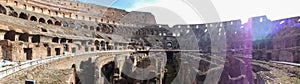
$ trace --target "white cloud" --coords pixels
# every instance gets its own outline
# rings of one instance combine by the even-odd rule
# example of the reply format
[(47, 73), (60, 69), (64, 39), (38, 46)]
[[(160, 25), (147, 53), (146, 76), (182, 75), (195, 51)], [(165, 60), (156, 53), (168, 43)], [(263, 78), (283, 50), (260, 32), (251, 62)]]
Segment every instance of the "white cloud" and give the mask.
[[(158, 0), (149, 4), (150, 3), (144, 3), (142, 2), (134, 4), (133, 8), (131, 9), (127, 9), (130, 11), (141, 11), (152, 12), (156, 17), (157, 23), (162, 24), (168, 24), (172, 25), (176, 24), (191, 23), (189, 24), (196, 23), (200, 23), (202, 22), (201, 18), (197, 15), (195, 11), (194, 11), (185, 3), (181, 0)], [(169, 11), (170, 12), (166, 12), (162, 13), (164, 11), (156, 11), (160, 9), (157, 8), (165, 9)], [(178, 15), (176, 16), (168, 16), (168, 14), (171, 14), (174, 13), (174, 15)], [(172, 21), (165, 19), (173, 19)], [(179, 19), (174, 19), (174, 18), (178, 18)]]
[[(245, 22), (248, 18), (252, 17), (265, 15), (272, 20), (274, 20), (291, 17), (298, 16), (300, 15), (300, 8), (298, 8), (299, 0), (211, 0), (217, 10), (218, 13), (222, 21), (241, 19)], [(149, 7), (157, 7), (167, 9), (173, 12), (184, 19), (184, 22), (191, 24), (198, 23), (202, 23), (201, 17), (197, 15), (195, 11), (185, 3), (181, 0), (156, 0), (156, 1), (149, 4), (150, 3), (145, 3), (143, 2), (147, 0), (141, 0), (143, 1), (138, 0), (136, 4), (134, 4), (133, 8), (128, 10), (138, 10), (151, 12), (155, 12), (154, 9), (149, 10), (145, 10)], [(162, 21), (161, 23), (157, 17), (158, 23), (167, 24), (182, 24), (182, 21), (170, 21), (171, 23), (166, 22)], [(158, 13), (154, 14), (156, 13), (153, 14), (157, 16), (161, 16), (162, 15)]]
[(297, 7), (299, 3), (299, 0), (211, 0), (215, 6), (222, 20), (232, 20), (241, 18), (242, 19), (246, 19), (252, 17), (264, 15), (267, 15), (267, 17), (273, 20), (285, 18), (292, 17), (300, 15), (300, 9)]

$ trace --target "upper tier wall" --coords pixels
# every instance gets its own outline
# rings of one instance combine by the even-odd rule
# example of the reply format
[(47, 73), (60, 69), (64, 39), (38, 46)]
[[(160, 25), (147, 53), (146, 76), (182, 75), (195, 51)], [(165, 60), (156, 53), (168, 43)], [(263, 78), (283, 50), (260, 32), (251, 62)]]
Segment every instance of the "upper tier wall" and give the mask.
[[(2, 0), (4, 1), (0, 1), (1, 3), (6, 4), (14, 8), (24, 9), (23, 10), (35, 12), (50, 16), (57, 16), (59, 17), (72, 19), (79, 20), (94, 21), (104, 23), (115, 24), (119, 24), (123, 25), (128, 24), (135, 24), (133, 23), (122, 21), (120, 22), (123, 18), (127, 16), (127, 14), (128, 14), (132, 13), (127, 11), (118, 9), (101, 6), (97, 5), (71, 1), (67, 0), (25, 0), (27, 1), (21, 0)], [(133, 17), (135, 21), (144, 24), (156, 24), (154, 16), (150, 13), (142, 12), (134, 12), (133, 14), (141, 17)], [(147, 19), (146, 19), (142, 17), (147, 17)], [(144, 23), (141, 22), (146, 22)]]

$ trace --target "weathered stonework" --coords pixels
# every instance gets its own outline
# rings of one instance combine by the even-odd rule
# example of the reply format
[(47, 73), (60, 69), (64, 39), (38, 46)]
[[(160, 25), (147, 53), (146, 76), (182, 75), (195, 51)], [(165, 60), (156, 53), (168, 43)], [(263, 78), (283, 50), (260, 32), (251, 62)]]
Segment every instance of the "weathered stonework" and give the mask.
[[(119, 49), (126, 48), (127, 45), (122, 45), (121, 46), (122, 42), (114, 43), (110, 34), (115, 33), (122, 30), (115, 28), (120, 26), (125, 27), (135, 27), (156, 24), (154, 17), (151, 13), (139, 12), (128, 12), (123, 10), (96, 5), (72, 1), (73, 0), (49, 0), (0, 0), (0, 18), (4, 18), (0, 20), (0, 34), (1, 58), (14, 62), (45, 58), (45, 57), (52, 56), (62, 55), (68, 53), (72, 53), (93, 52), (101, 50), (115, 49)], [(125, 19), (127, 21), (120, 21)]]

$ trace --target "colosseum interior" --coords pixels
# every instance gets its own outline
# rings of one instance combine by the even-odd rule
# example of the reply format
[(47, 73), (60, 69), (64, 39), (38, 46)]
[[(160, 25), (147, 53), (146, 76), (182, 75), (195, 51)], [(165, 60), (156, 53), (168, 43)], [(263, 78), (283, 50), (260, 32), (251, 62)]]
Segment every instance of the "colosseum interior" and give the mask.
[[(26, 80), (36, 80), (41, 84), (46, 82), (34, 78), (18, 79), (13, 77), (28, 75), (27, 73), (35, 72), (36, 67), (37, 72), (46, 70), (53, 65), (59, 65), (54, 68), (70, 68), (74, 60), (86, 59), (90, 56), (98, 56), (95, 63), (87, 64), (88, 65), (94, 64), (99, 70), (94, 70), (96, 76), (92, 82), (88, 82), (93, 78), (86, 78), (81, 76), (92, 73), (88, 71), (84, 74), (84, 69), (81, 64), (89, 62), (82, 61), (76, 65), (80, 81), (84, 84), (101, 83), (111, 83), (115, 84), (124, 83), (133, 84), (131, 83), (160, 84), (169, 83), (179, 74), (184, 74), (179, 81), (185, 81), (179, 83), (187, 83), (200, 84), (204, 83), (235, 84), (256, 84), (289, 83), (293, 84), (300, 83), (300, 33), (300, 17), (293, 17), (272, 21), (265, 16), (251, 17), (247, 23), (243, 23), (239, 20), (197, 24), (185, 24), (175, 25), (171, 27), (163, 24), (157, 24), (154, 15), (148, 12), (144, 12), (134, 11), (130, 12), (120, 9), (91, 4), (69, 0), (0, 0), (0, 58), (10, 62), (17, 63), (36, 62), (36, 60), (46, 60), (54, 57), (75, 55), (88, 55), (85, 57), (73, 57), (72, 63), (66, 58), (66, 62), (59, 60), (33, 66), (28, 69), (12, 69), (22, 65), (12, 65), (10, 69), (2, 66), (0, 78), (3, 84), (11, 84), (23, 82)], [(126, 71), (130, 66), (122, 65), (129, 61), (133, 61), (137, 67), (149, 66), (153, 70), (158, 70), (161, 72), (150, 72), (156, 76), (152, 79), (142, 80), (134, 79), (129, 76), (125, 76), (122, 70)], [(156, 66), (150, 66), (149, 58), (156, 55), (161, 57), (155, 57)], [(182, 72), (182, 67), (187, 69), (192, 65), (196, 65), (187, 72)], [(214, 73), (219, 73), (216, 79), (207, 77)], [(50, 82), (54, 84), (61, 83), (65, 84), (65, 80), (58, 82)], [(133, 70), (132, 73), (140, 73), (131, 67), (129, 71)], [(162, 56), (166, 56), (167, 60), (163, 60)], [(128, 56), (121, 60), (123, 55)], [(167, 66), (161, 66), (166, 62)], [(218, 80), (216, 81), (206, 81), (204, 80)], [(7, 71), (13, 70), (12, 74)], [(200, 63), (192, 63), (196, 61)], [(194, 78), (188, 76), (195, 76)]]

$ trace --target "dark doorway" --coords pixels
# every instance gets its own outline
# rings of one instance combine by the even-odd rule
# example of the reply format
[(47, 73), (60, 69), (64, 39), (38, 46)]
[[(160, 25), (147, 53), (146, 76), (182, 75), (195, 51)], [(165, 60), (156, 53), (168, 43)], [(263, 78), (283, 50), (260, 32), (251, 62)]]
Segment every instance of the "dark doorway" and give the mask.
[(30, 21), (37, 21), (37, 18), (35, 16), (31, 16), (30, 19)]
[(28, 18), (27, 14), (26, 14), (22, 12), (19, 14), (19, 18), (21, 18), (27, 20)]
[(39, 23), (45, 23), (46, 22), (45, 19), (41, 18), (39, 19)]
[(40, 36), (38, 35), (34, 35), (32, 38), (32, 43), (40, 43)]
[(27, 33), (23, 34), (22, 33), (19, 37), (19, 40), (24, 42), (28, 42), (29, 36), (29, 34)]
[(51, 48), (49, 46), (47, 49), (47, 56), (51, 56)]
[(72, 53), (76, 53), (76, 48), (72, 48)]
[(69, 48), (68, 50), (69, 46), (66, 44), (64, 44), (64, 51), (69, 51)]
[(271, 58), (272, 54), (271, 53), (267, 53), (267, 59), (265, 60), (269, 61), (272, 60), (272, 56)]
[(91, 48), (92, 53), (94, 50), (94, 48)]
[(55, 25), (60, 26), (61, 26), (61, 24), (58, 20), (57, 22), (56, 20)]
[(60, 48), (55, 48), (56, 55), (60, 55)]
[(6, 14), (6, 10), (1, 4), (0, 6), (0, 13), (5, 14)]
[(96, 46), (96, 50), (100, 50), (99, 46)]
[(9, 32), (5, 33), (4, 38), (6, 40), (15, 41), (15, 36), (16, 32), (14, 31), (7, 31)]
[(57, 43), (59, 43), (59, 39), (60, 38), (56, 37), (52, 39), (52, 42)]
[(53, 24), (52, 20), (48, 20), (47, 23), (49, 24)]
[(85, 52), (88, 52), (89, 50), (89, 48), (87, 47), (85, 47)]
[(166, 52), (167, 56), (167, 63), (173, 63), (173, 52), (168, 51)]
[(24, 52), (26, 57), (26, 60), (32, 60), (32, 49), (30, 48), (24, 48)]

